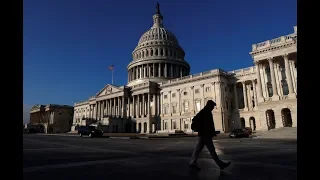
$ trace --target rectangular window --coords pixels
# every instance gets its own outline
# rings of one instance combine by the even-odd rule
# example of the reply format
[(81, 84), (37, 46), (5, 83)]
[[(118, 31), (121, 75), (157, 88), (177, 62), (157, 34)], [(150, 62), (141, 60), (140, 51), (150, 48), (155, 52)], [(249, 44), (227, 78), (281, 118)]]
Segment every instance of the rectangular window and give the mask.
[(173, 129), (174, 129), (178, 128), (176, 126), (176, 122), (174, 120), (173, 125)]
[(176, 111), (177, 107), (176, 106), (172, 106), (172, 113), (175, 113), (173, 114), (178, 113)]
[(188, 129), (188, 125), (190, 124), (185, 124), (184, 127), (184, 129)]
[(167, 99), (167, 95), (164, 95), (164, 99)]
[(185, 102), (184, 105), (184, 112), (188, 112), (189, 106), (188, 107), (188, 102)]
[(206, 87), (205, 90), (206, 92), (210, 92), (211, 88), (210, 90), (210, 87)]
[(201, 109), (201, 104), (198, 100), (196, 103), (196, 110), (198, 113)]
[(195, 94), (198, 94), (199, 93), (199, 89), (195, 89)]
[(173, 99), (174, 98), (176, 94), (174, 92), (172, 95)]

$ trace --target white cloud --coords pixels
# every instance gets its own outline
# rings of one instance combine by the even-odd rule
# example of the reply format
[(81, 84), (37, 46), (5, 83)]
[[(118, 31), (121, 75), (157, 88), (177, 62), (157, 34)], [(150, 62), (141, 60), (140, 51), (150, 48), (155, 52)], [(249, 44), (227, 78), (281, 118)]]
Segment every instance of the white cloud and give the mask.
[(24, 124), (29, 122), (30, 118), (30, 110), (33, 105), (31, 105), (23, 104), (23, 122)]

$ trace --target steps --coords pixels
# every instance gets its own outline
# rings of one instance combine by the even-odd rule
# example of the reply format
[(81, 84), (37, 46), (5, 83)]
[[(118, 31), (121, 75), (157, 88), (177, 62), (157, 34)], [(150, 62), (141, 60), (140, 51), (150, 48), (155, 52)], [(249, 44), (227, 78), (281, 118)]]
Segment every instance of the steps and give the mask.
[(281, 139), (297, 139), (297, 128), (295, 127), (283, 127), (281, 128), (274, 129), (267, 131), (261, 131), (256, 133), (257, 138), (264, 138)]

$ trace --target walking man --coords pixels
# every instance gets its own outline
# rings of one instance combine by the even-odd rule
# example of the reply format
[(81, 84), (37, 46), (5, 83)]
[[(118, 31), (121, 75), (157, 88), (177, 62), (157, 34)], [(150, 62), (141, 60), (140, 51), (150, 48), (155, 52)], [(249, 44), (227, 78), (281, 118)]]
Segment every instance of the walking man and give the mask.
[(204, 146), (206, 146), (212, 157), (220, 168), (222, 170), (230, 165), (231, 162), (226, 163), (220, 160), (215, 150), (215, 148), (212, 141), (213, 136), (216, 136), (216, 133), (214, 125), (213, 117), (211, 112), (217, 104), (213, 101), (208, 99), (206, 106), (192, 119), (192, 123), (191, 127), (194, 131), (198, 132), (198, 141), (196, 146), (194, 150), (189, 164), (190, 168), (194, 168), (198, 170), (200, 170), (200, 169), (196, 164), (196, 162), (197, 158)]

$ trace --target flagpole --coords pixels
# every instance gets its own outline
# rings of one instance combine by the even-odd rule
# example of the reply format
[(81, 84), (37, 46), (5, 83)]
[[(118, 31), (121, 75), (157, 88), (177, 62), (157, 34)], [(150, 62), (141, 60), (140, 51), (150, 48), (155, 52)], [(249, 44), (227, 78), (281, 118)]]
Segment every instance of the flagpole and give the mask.
[(114, 85), (114, 77), (113, 75), (114, 71), (114, 67), (112, 70), (112, 85)]

